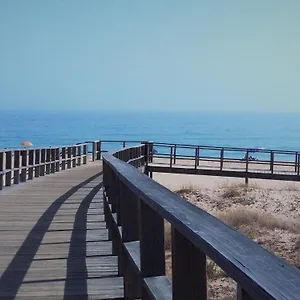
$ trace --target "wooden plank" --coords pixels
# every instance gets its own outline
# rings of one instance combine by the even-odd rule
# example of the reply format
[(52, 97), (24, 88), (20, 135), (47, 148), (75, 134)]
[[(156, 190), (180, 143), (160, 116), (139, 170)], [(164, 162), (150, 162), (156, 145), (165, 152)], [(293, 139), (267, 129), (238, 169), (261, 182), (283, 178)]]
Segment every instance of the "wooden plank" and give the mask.
[(106, 226), (104, 219), (103, 203), (101, 185), (102, 177), (100, 173), (101, 169), (101, 162), (83, 165), (79, 168), (57, 173), (51, 176), (37, 178), (24, 184), (3, 189), (0, 193), (0, 299), (117, 299), (123, 299), (123, 278), (118, 275), (118, 264), (117, 257), (112, 255), (112, 243), (108, 239)]

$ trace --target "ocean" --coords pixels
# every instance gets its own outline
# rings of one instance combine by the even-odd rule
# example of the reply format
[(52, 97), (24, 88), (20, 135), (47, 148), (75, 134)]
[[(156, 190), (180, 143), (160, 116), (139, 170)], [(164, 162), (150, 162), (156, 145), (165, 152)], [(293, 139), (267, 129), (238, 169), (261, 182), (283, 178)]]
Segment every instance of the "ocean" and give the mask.
[(290, 150), (300, 150), (300, 114), (292, 113), (264, 113), (194, 112), (105, 112), (101, 111), (85, 112), (59, 112), (37, 111), (26, 112), (22, 111), (2, 111), (1, 116), (0, 139), (0, 148), (13, 147), (20, 147), (20, 141), (29, 140), (35, 147), (44, 146), (66, 145), (91, 140), (149, 140), (158, 142), (181, 143), (201, 145), (275, 149)]

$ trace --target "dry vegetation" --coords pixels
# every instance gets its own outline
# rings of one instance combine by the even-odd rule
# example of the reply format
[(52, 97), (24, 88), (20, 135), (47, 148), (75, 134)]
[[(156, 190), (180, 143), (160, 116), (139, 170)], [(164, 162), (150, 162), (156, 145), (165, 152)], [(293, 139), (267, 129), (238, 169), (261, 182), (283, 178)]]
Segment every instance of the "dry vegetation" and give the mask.
[[(296, 185), (290, 184), (278, 189), (265, 189), (254, 185), (234, 184), (226, 184), (215, 189), (201, 190), (191, 185), (187, 185), (183, 186), (176, 192), (189, 201), (219, 218), (225, 223), (233, 227), (273, 253), (283, 258), (300, 269), (300, 214), (299, 191)], [(208, 285), (209, 299), (227, 300), (235, 297), (236, 285), (214, 262), (208, 259), (207, 265)], [(166, 223), (166, 249), (167, 271), (168, 275), (171, 276), (171, 235), (170, 224)]]

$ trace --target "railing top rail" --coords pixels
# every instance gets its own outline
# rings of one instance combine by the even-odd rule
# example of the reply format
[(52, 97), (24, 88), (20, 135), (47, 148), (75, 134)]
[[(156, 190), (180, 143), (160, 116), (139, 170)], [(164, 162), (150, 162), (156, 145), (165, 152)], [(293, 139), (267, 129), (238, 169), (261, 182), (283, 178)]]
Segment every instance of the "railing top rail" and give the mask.
[(87, 142), (85, 142), (83, 143), (72, 144), (66, 145), (57, 145), (49, 146), (33, 147), (35, 146), (29, 147), (19, 147), (15, 148), (11, 147), (5, 148), (0, 149), (0, 152), (16, 151), (29, 150), (33, 150), (50, 149), (55, 149), (60, 148), (71, 147), (87, 145)]
[(170, 223), (197, 247), (213, 260), (231, 277), (240, 284), (247, 292), (251, 296), (255, 299), (298, 299), (300, 292), (300, 271), (287, 263), (282, 259), (272, 254), (265, 249), (248, 238), (201, 209), (186, 201), (166, 188), (139, 172), (132, 166), (116, 158), (110, 153), (103, 155), (103, 159), (126, 186), (138, 197)]
[(300, 153), (300, 151), (292, 150), (275, 149), (255, 148), (236, 147), (222, 146), (214, 146), (206, 145), (186, 144), (167, 143), (161, 142), (153, 142), (153, 146), (168, 147), (175, 146), (179, 148), (186, 148), (195, 149), (197, 148), (209, 150), (217, 150), (232, 151), (236, 151), (244, 152), (246, 151), (253, 152), (272, 153), (270, 152), (281, 154), (293, 154)]

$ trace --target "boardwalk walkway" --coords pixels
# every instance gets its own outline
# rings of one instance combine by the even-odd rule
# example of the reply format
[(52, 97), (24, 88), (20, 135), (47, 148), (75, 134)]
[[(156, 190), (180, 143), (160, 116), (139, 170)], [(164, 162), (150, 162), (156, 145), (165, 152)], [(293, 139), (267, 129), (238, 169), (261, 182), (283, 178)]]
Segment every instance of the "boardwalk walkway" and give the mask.
[(123, 299), (123, 279), (117, 275), (117, 258), (112, 255), (111, 243), (108, 238), (103, 211), (102, 188), (102, 167), (98, 161), (83, 166), (44, 177), (0, 191), (0, 299)]

